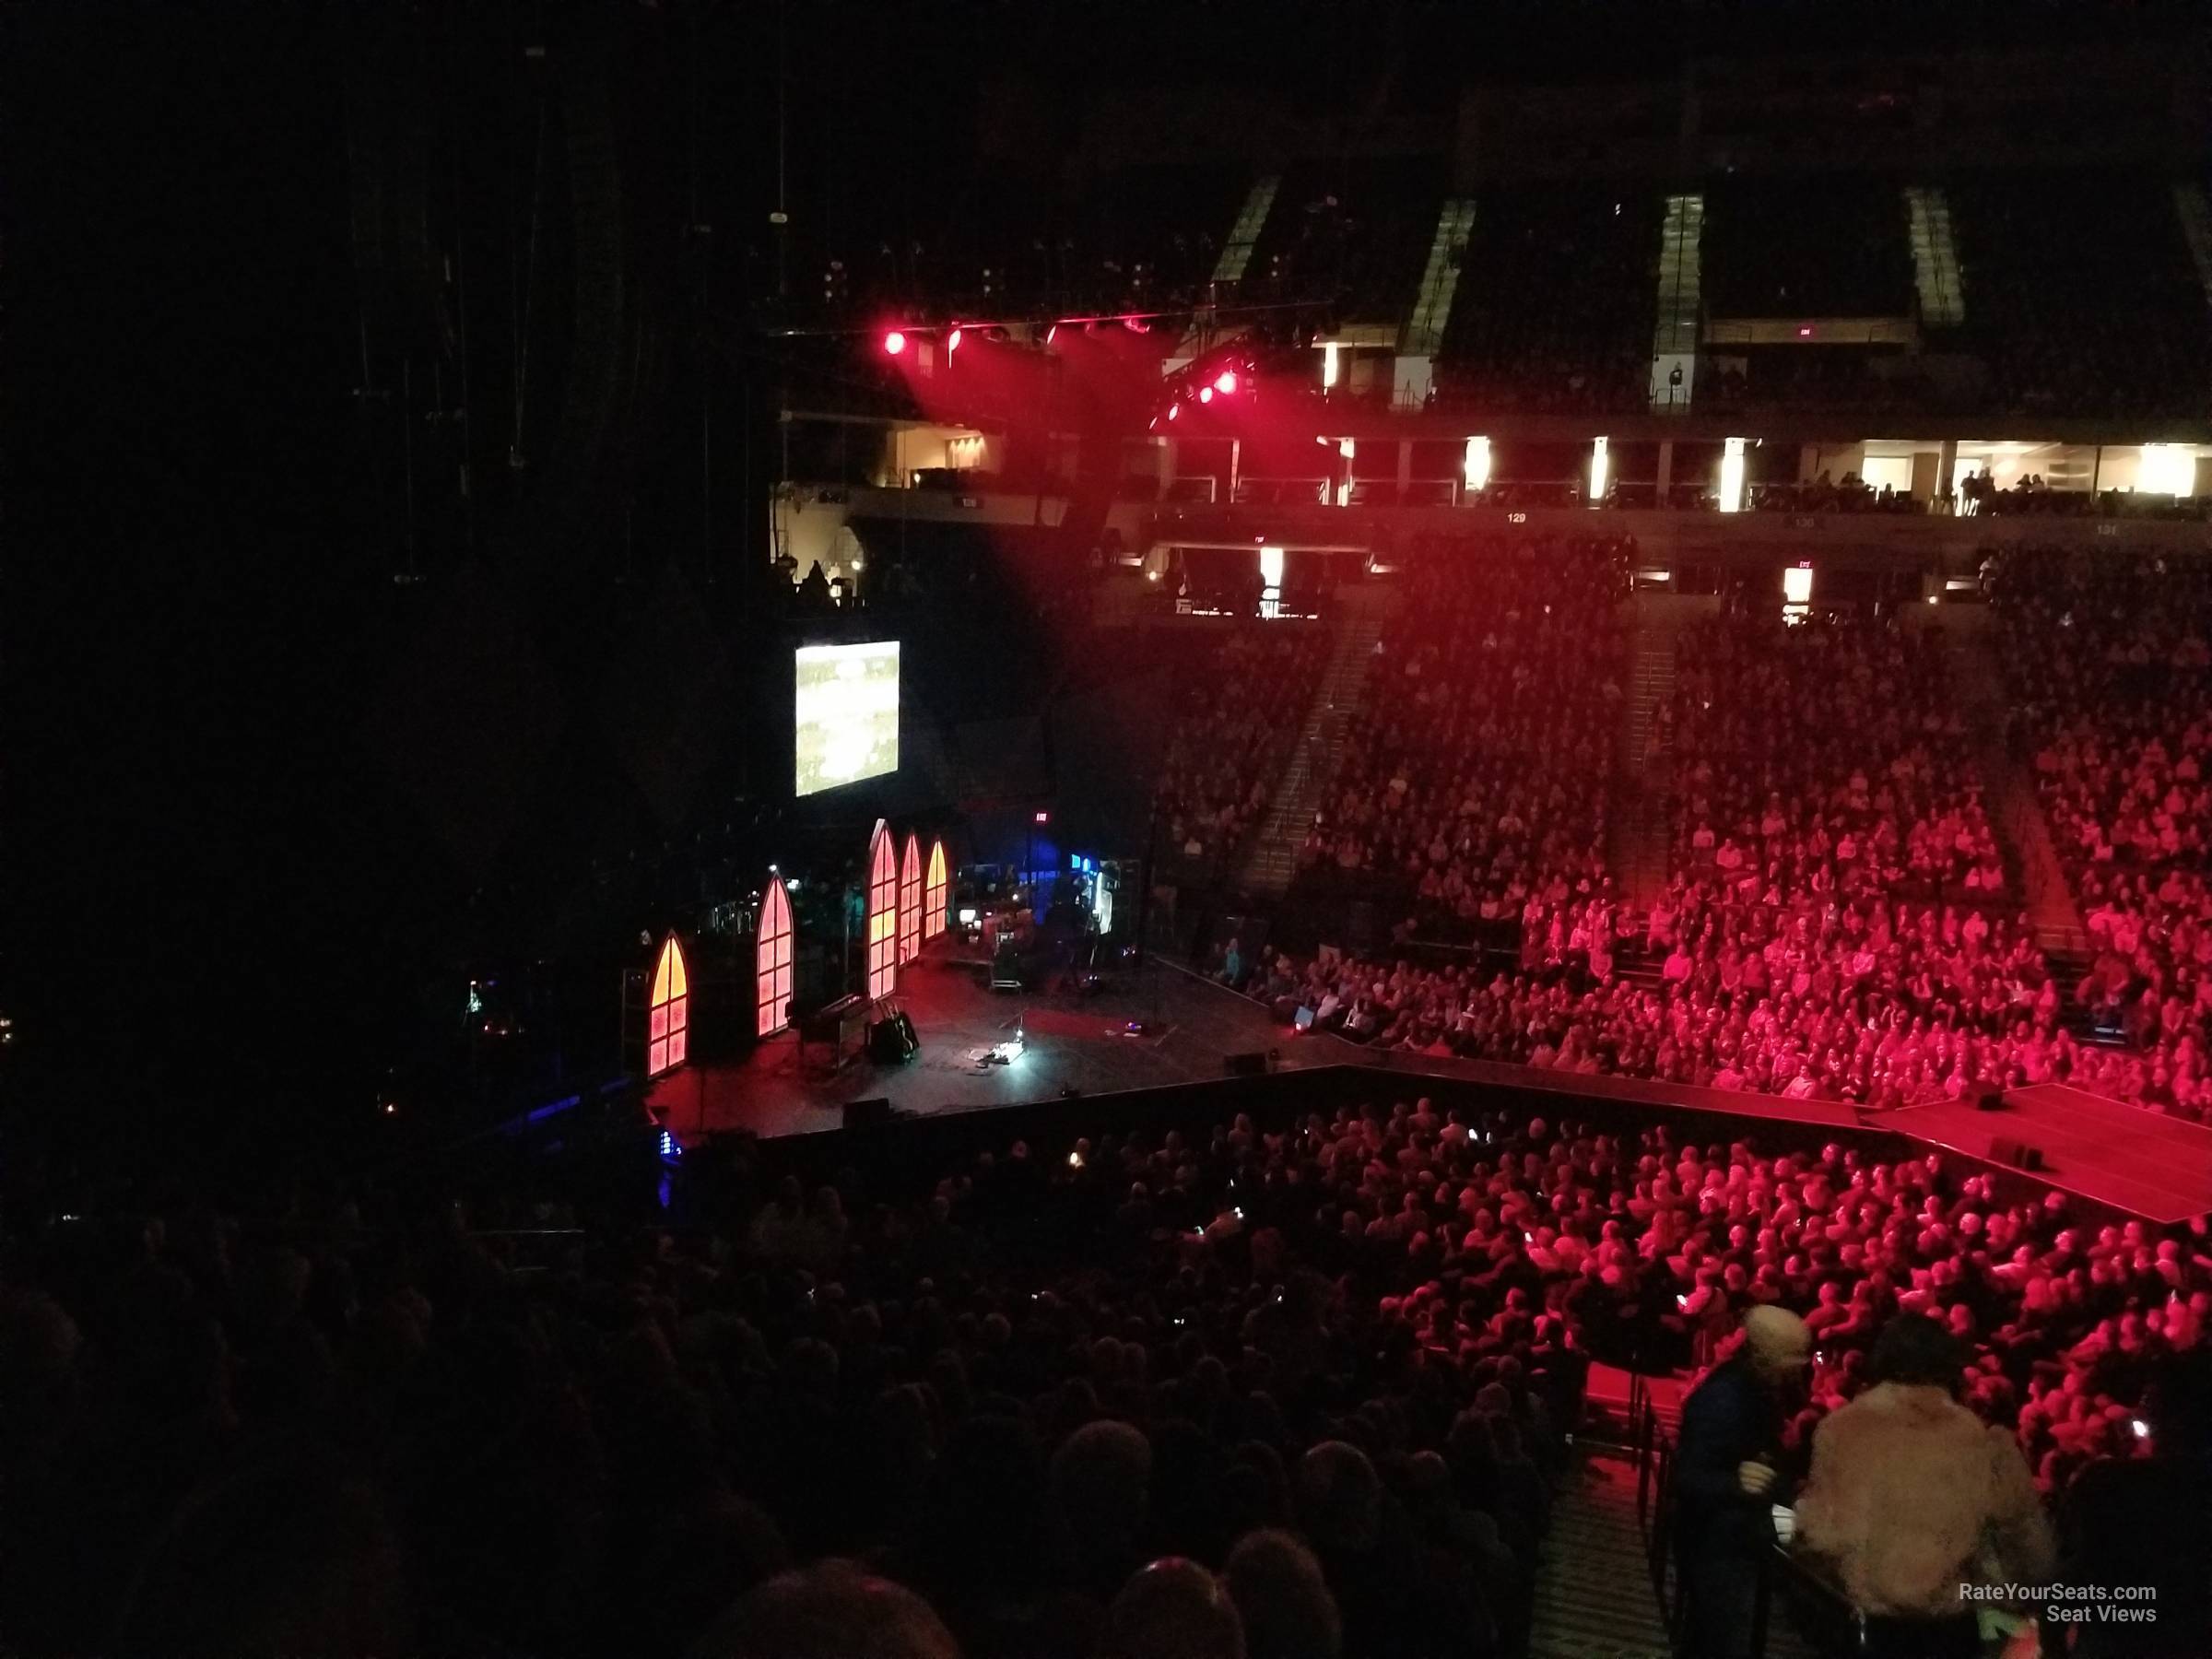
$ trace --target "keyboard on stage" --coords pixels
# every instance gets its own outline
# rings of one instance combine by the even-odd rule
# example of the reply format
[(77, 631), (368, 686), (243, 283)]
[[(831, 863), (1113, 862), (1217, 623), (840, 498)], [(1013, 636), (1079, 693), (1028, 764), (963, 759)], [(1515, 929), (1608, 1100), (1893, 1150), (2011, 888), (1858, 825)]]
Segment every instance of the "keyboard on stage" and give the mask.
[(825, 1044), (832, 1049), (831, 1069), (837, 1069), (865, 1055), (869, 1026), (874, 1016), (875, 1002), (865, 994), (855, 994), (840, 998), (802, 1018), (800, 1024), (801, 1044)]

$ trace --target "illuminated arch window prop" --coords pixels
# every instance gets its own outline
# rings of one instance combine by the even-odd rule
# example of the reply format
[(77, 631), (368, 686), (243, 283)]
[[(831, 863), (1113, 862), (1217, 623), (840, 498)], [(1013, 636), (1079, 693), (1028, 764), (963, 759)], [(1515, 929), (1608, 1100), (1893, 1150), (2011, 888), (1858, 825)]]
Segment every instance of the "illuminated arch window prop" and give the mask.
[(687, 964), (677, 939), (673, 934), (665, 941), (653, 973), (649, 1008), (647, 1076), (656, 1077), (682, 1065), (688, 1057), (688, 991)]
[(759, 917), (757, 945), (757, 1033), (763, 1039), (783, 1029), (793, 994), (794, 927), (789, 901), (782, 878), (771, 873)]
[(911, 831), (905, 842), (900, 874), (899, 905), (899, 959), (902, 965), (919, 955), (922, 939), (922, 900), (923, 872), (918, 840)]
[(934, 938), (945, 932), (947, 927), (948, 886), (946, 853), (943, 841), (939, 840), (933, 843), (926, 867), (923, 908), (923, 934), (925, 940)]
[(897, 964), (897, 929), (899, 917), (897, 861), (888, 826), (879, 819), (870, 845), (867, 912), (867, 985), (870, 997), (888, 996), (895, 987)]

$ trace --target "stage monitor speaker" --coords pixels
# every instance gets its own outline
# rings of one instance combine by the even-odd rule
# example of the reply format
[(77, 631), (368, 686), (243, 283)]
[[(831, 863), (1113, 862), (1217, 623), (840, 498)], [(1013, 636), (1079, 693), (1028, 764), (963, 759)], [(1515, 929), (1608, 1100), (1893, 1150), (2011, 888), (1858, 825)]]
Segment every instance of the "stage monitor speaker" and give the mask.
[(1982, 1086), (1972, 1092), (1971, 1102), (1976, 1110), (1983, 1112), (1994, 1112), (2006, 1109), (2003, 1091), (1998, 1086)]
[(911, 1026), (902, 1017), (894, 1015), (878, 1020), (870, 1027), (867, 1040), (869, 1059), (878, 1064), (888, 1065), (902, 1064), (912, 1059), (918, 1049), (918, 1042), (912, 1034)]
[(2008, 1136), (1997, 1135), (1991, 1138), (1990, 1160), (2026, 1171), (2040, 1171), (2045, 1167), (2041, 1148)]
[(1230, 1077), (1259, 1077), (1268, 1075), (1268, 1055), (1264, 1050), (1229, 1054), (1224, 1059), (1224, 1073)]
[(847, 1130), (864, 1129), (881, 1126), (891, 1123), (895, 1117), (889, 1099), (883, 1097), (849, 1100), (842, 1109), (842, 1127)]

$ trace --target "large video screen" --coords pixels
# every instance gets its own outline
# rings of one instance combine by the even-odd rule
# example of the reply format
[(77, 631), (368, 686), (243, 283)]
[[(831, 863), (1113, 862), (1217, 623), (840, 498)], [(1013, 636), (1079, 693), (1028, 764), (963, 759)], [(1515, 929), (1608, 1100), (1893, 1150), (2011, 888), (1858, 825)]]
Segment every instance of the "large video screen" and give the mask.
[(795, 786), (801, 796), (892, 772), (899, 767), (900, 646), (897, 641), (842, 645), (802, 647), (795, 652)]

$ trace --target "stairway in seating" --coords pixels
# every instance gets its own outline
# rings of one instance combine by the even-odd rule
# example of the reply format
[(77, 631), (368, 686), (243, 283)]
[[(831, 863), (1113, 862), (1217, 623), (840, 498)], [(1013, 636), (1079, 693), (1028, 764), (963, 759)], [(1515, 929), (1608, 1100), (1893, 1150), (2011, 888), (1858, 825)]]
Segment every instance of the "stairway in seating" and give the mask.
[(1946, 192), (1938, 187), (1908, 186), (1903, 192), (1908, 221), (1908, 237), (1914, 265), (1916, 292), (1921, 321), (1927, 327), (1951, 327), (1964, 323), (1965, 297)]
[(2080, 973), (2067, 980), (2058, 960), (2076, 961), (2089, 948), (2089, 939), (2054, 847), (2030, 773), (2012, 758), (2005, 735), (2006, 700), (2001, 673), (1983, 627), (1946, 627), (1947, 666), (1955, 701), (1967, 725), (1971, 748), (1985, 784), (1985, 805), (2005, 858), (2007, 879), (2030, 916), (2038, 943), (2060, 972), (2062, 989), (2070, 992)]
[(1368, 672), (1377, 641), (1401, 597), (1394, 588), (1362, 585), (1347, 590), (1340, 599), (1331, 655), (1295, 747), (1271, 793), (1269, 812), (1247, 850), (1239, 874), (1241, 887), (1254, 893), (1281, 894), (1296, 871), (1298, 853), (1338, 768), (1350, 724), (1364, 700)]
[[(1219, 254), (1211, 279), (1213, 294), (1218, 297), (1229, 294), (1244, 276), (1281, 183), (1280, 174), (1266, 174), (1256, 179), (1248, 193)], [(1170, 370), (1196, 357), (1212, 335), (1215, 325), (1215, 312), (1210, 300), (1194, 317), (1170, 361)]]
[[(1663, 1611), (1653, 1587), (1643, 1532), (1639, 1521), (1637, 1461), (1627, 1437), (1630, 1419), (1628, 1374), (1601, 1364), (1592, 1367), (1583, 1428), (1553, 1499), (1552, 1525), (1536, 1578), (1530, 1659), (1671, 1659)], [(1770, 1614), (1763, 1659), (1816, 1659), (1813, 1650), (1779, 1605)], [(1659, 1425), (1669, 1439), (1677, 1433), (1687, 1379), (1660, 1375), (1648, 1380)]]
[(1441, 351), (1445, 329), (1463, 271), (1464, 260), (1476, 218), (1477, 206), (1472, 198), (1449, 198), (1442, 204), (1417, 302), (1405, 330), (1401, 353), (1433, 358)]
[[(1687, 412), (1692, 401), (1697, 358), (1701, 348), (1701, 235), (1704, 203), (1701, 194), (1668, 195), (1661, 235), (1657, 274), (1656, 313), (1653, 350), (1654, 385), (1651, 389), (1654, 406), (1672, 413)], [(1659, 367), (1671, 361), (1684, 368), (1684, 383), (1677, 393), (1659, 383)]]
[(1552, 1524), (1535, 1584), (1530, 1659), (1667, 1659), (1670, 1650), (1656, 1596), (1653, 1592), (1636, 1512), (1636, 1465), (1632, 1454), (1619, 1448), (1586, 1443), (1580, 1447), (1554, 1499)]
[(1219, 256), (1211, 280), (1218, 288), (1225, 289), (1242, 280), (1282, 182), (1279, 175), (1270, 174), (1258, 178), (1251, 188)]
[(1649, 905), (1665, 888), (1671, 830), (1666, 805), (1671, 774), (1671, 751), (1651, 748), (1658, 729), (1658, 712), (1673, 695), (1679, 603), (1669, 596), (1644, 595), (1636, 600), (1635, 627), (1631, 637), (1630, 677), (1622, 712), (1616, 771), (1619, 784), (1612, 820), (1609, 857), (1630, 905), (1640, 909)]
[(2060, 1020), (2079, 1041), (2105, 1045), (2118, 1041), (2111, 1033), (2101, 1033), (2074, 994), (2095, 962), (2096, 952), (2053, 841), (2030, 771), (2014, 759), (2005, 740), (2005, 699), (1999, 669), (1982, 629), (1947, 629), (1947, 667), (1956, 700), (1966, 720), (1977, 764), (1984, 780), (1986, 806), (2004, 856), (2007, 880), (2018, 894), (2061, 994)]

